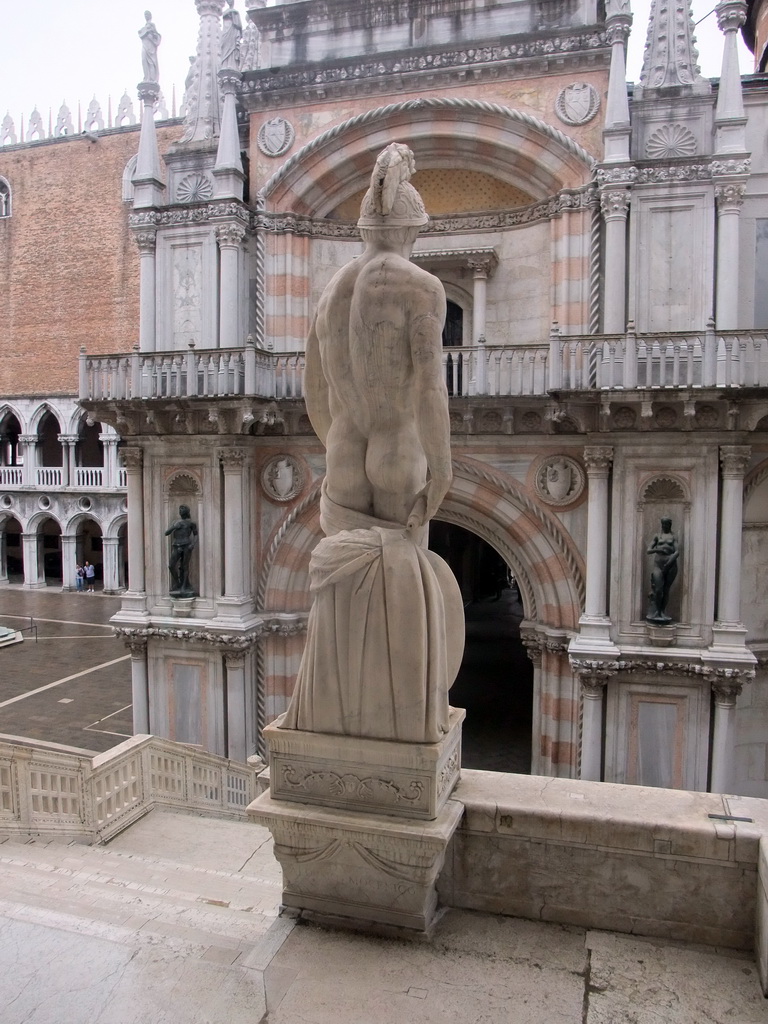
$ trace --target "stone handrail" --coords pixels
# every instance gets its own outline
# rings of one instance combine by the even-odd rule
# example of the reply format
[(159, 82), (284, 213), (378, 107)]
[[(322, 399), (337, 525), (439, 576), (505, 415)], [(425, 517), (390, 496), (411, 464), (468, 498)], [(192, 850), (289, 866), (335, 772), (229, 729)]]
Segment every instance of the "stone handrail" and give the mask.
[[(716, 332), (711, 324), (700, 333), (672, 333), (608, 335), (563, 336), (555, 327), (546, 343), (496, 345), (487, 343), (445, 348), (442, 357), (449, 396), (545, 396), (549, 391), (572, 390), (726, 387), (768, 386), (768, 332), (759, 330)], [(242, 348), (180, 351), (124, 354), (90, 357), (80, 351), (80, 399), (179, 398), (240, 395), (274, 399), (303, 397), (304, 356), (302, 352), (276, 353), (257, 350), (250, 341)]]
[(92, 757), (87, 751), (10, 737), (0, 737), (0, 836), (39, 835), (68, 838), (85, 838), (92, 842), (104, 842), (157, 806), (171, 806), (227, 818), (245, 818), (245, 809), (257, 794), (256, 777), (263, 765), (241, 764), (174, 741), (146, 735), (133, 737), (106, 752)]
[(169, 351), (154, 353), (141, 353), (136, 345), (131, 353), (89, 357), (81, 349), (79, 392), (80, 399), (106, 400), (248, 396), (271, 398), (301, 398), (304, 369), (304, 354), (299, 352), (278, 354), (259, 350), (250, 342), (242, 348), (214, 349), (196, 349), (191, 343), (186, 351)]

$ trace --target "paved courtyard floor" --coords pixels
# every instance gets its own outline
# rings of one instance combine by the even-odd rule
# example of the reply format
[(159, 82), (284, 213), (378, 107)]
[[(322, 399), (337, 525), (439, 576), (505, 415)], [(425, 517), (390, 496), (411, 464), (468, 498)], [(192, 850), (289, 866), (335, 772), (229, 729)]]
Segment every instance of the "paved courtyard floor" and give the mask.
[(59, 743), (101, 753), (132, 734), (130, 657), (123, 643), (114, 637), (108, 620), (119, 610), (121, 599), (100, 594), (63, 593), (53, 588), (30, 591), (13, 584), (0, 586), (0, 626), (23, 631), (24, 642), (0, 648), (0, 733)]

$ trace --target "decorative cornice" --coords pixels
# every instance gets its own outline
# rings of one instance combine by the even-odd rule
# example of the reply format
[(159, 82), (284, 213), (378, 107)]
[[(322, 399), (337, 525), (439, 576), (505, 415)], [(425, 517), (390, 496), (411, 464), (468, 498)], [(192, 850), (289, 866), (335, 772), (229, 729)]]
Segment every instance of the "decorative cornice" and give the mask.
[(751, 168), (751, 157), (747, 157), (726, 159), (720, 158), (713, 160), (710, 165), (712, 176), (736, 176), (749, 175)]
[(596, 174), (596, 178), (598, 185), (602, 186), (607, 185), (632, 185), (638, 178), (639, 172), (637, 167), (630, 165), (620, 165), (622, 166), (604, 167), (598, 168)]
[(352, 58), (307, 65), (296, 68), (253, 71), (244, 73), (243, 94), (250, 99), (249, 106), (267, 107), (274, 103), (274, 95), (283, 92), (300, 92), (310, 96), (321, 91), (324, 98), (342, 91), (356, 90), (361, 82), (384, 78), (390, 90), (392, 81), (401, 82), (410, 75), (409, 87), (415, 85), (413, 77), (421, 78), (460, 68), (473, 68), (492, 71), (494, 75), (504, 74), (499, 65), (512, 69), (516, 61), (538, 58), (555, 58), (584, 53), (592, 54), (609, 43), (604, 32), (588, 29), (582, 32), (546, 35), (472, 48), (423, 52), (386, 54), (372, 58)]
[(664, 184), (678, 182), (709, 180), (711, 176), (711, 165), (700, 163), (680, 163), (665, 165), (657, 165), (638, 168), (636, 184)]
[[(597, 202), (597, 192), (593, 184), (576, 189), (565, 189), (550, 198), (527, 206), (504, 211), (493, 211), (486, 213), (431, 217), (420, 237), (487, 230), (501, 230), (549, 220), (566, 212), (593, 208)], [(253, 214), (252, 229), (279, 234), (294, 234), (299, 236), (333, 238), (360, 239), (359, 230), (356, 224), (311, 217), (290, 212), (270, 212), (260, 211)]]
[(225, 218), (236, 219), (246, 227), (250, 226), (251, 214), (248, 208), (241, 203), (224, 200), (198, 204), (192, 203), (155, 210), (150, 210), (129, 214), (129, 226), (134, 229), (155, 226), (155, 227), (213, 221)]
[(127, 644), (136, 643), (146, 643), (151, 640), (184, 642), (219, 650), (225, 653), (234, 652), (245, 652), (252, 648), (260, 641), (269, 636), (297, 636), (307, 631), (307, 620), (303, 617), (288, 621), (276, 618), (263, 620), (247, 632), (240, 634), (227, 634), (201, 629), (175, 629), (168, 627), (113, 627), (115, 635)]
[(724, 684), (742, 685), (754, 678), (755, 672), (753, 667), (743, 668), (716, 666), (694, 662), (686, 662), (639, 658), (635, 660), (621, 660), (617, 661), (618, 669), (621, 673), (632, 673), (639, 672), (655, 674), (663, 673), (673, 675), (684, 675), (701, 677), (715, 685), (720, 681)]

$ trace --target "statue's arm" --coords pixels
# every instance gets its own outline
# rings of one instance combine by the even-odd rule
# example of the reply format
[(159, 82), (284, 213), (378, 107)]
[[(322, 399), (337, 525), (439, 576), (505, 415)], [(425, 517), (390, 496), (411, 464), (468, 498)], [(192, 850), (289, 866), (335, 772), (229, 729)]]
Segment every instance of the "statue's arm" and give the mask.
[(321, 364), (319, 341), (317, 335), (315, 318), (312, 325), (307, 339), (305, 357), (304, 393), (307, 412), (313, 427), (321, 442), (325, 445), (327, 437), (332, 421), (329, 404), (329, 387)]
[(167, 536), (174, 532), (176, 528), (177, 523), (174, 523), (165, 531), (164, 536)]
[(436, 513), (452, 481), (448, 397), (442, 362), (442, 332), (445, 320), (446, 303), (442, 285), (437, 285), (422, 292), (423, 306), (411, 319), (411, 351), (414, 370), (415, 411), (419, 436), (427, 461), (429, 476), (428, 484), (417, 501), (410, 516), (421, 518), (421, 524), (429, 521)]

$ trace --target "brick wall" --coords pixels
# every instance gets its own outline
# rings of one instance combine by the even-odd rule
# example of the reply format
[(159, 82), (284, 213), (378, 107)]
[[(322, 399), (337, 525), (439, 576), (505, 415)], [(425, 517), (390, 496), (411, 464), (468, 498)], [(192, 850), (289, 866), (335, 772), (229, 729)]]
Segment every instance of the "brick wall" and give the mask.
[[(122, 178), (126, 163), (138, 151), (139, 126), (100, 135), (97, 142), (78, 136), (0, 149), (0, 174), (8, 180), (12, 191), (12, 217), (0, 219), (0, 395), (41, 395), (77, 392), (77, 358), (81, 344), (94, 354), (130, 349), (138, 339), (138, 252), (126, 225), (130, 206), (122, 201)], [(161, 153), (181, 135), (181, 125), (160, 127), (158, 134)]]

